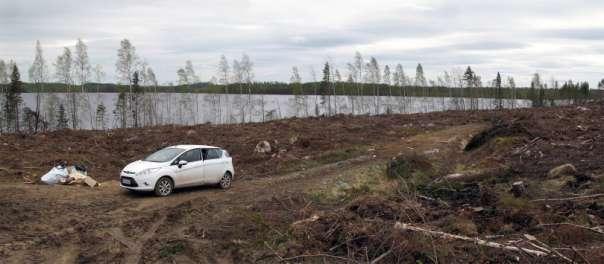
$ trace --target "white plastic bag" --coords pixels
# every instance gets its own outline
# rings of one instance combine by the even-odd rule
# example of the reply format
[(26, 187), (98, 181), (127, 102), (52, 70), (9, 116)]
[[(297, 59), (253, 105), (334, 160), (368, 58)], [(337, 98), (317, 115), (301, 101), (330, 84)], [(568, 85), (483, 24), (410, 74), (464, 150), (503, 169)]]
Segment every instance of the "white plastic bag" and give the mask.
[(58, 167), (53, 167), (49, 172), (41, 177), (41, 181), (47, 184), (52, 185), (59, 183), (62, 178), (64, 178), (68, 177), (68, 171), (65, 167), (61, 166), (56, 166)]

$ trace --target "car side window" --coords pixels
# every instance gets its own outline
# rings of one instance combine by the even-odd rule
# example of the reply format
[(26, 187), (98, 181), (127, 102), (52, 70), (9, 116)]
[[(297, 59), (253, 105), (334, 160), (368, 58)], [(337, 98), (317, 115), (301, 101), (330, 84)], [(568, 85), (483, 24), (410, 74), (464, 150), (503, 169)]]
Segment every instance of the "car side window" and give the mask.
[(202, 157), (202, 153), (201, 149), (192, 149), (194, 150), (190, 150), (182, 154), (179, 158), (179, 160), (184, 160), (188, 162), (191, 162), (200, 161)]
[(217, 159), (221, 157), (222, 153), (220, 149), (204, 149), (204, 154), (203, 152), (204, 160), (206, 160)]

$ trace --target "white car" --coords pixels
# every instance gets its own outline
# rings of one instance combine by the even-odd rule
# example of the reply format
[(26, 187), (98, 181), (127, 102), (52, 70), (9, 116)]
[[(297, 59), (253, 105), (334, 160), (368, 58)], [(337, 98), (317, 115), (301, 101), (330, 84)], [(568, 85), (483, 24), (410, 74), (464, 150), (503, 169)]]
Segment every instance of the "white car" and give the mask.
[(232, 164), (232, 160), (227, 151), (217, 147), (201, 145), (178, 145), (162, 149), (150, 155), (144, 159), (133, 162), (127, 165), (120, 173), (120, 186), (129, 190), (136, 191), (154, 191), (157, 196), (167, 196), (176, 188), (204, 185), (209, 185), (216, 184), (225, 189), (229, 188), (234, 178), (234, 169)]

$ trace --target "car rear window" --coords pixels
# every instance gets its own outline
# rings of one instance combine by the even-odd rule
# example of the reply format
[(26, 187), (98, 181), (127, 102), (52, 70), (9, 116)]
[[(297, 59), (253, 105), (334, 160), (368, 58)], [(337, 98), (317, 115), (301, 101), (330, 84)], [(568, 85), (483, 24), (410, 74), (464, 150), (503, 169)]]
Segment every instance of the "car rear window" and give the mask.
[(204, 159), (206, 160), (217, 159), (221, 157), (222, 155), (222, 151), (219, 149), (205, 149), (204, 152)]

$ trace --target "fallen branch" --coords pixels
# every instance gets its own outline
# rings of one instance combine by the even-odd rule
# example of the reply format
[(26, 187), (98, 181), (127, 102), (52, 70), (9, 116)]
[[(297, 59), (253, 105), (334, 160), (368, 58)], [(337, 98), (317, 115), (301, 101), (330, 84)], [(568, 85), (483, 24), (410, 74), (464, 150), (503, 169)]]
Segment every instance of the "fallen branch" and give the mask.
[(583, 226), (571, 223), (547, 223), (545, 224), (540, 224), (540, 226), (558, 226), (563, 225), (570, 226), (578, 228), (587, 230), (600, 234), (604, 234), (604, 232), (598, 227), (591, 227)]
[(571, 248), (575, 254), (579, 256), (585, 263), (590, 264), (591, 264), (591, 262), (587, 260), (587, 258), (577, 250), (573, 247), (571, 247)]
[(378, 257), (371, 261), (370, 264), (376, 264), (392, 252), (392, 249), (389, 250), (382, 254)]
[(538, 202), (557, 201), (566, 201), (573, 200), (592, 199), (602, 197), (604, 197), (604, 193), (599, 193), (601, 194), (596, 194), (584, 196), (571, 197), (559, 198), (551, 198), (539, 199), (531, 200), (531, 202)]
[(512, 155), (517, 155), (526, 152), (529, 148), (542, 140), (540, 137), (537, 137), (533, 139), (527, 144), (522, 147), (515, 149), (512, 153)]
[(505, 250), (521, 253), (523, 252), (535, 256), (542, 257), (550, 255), (547, 252), (514, 246), (510, 246), (494, 242), (483, 240), (478, 238), (474, 238), (437, 231), (430, 230), (422, 228), (399, 222), (397, 222), (394, 227), (396, 229), (408, 231), (414, 231), (432, 235), (448, 239), (453, 239), (465, 241), (472, 242), (478, 245)]
[(422, 195), (417, 195), (417, 197), (423, 200), (424, 200), (441, 205), (445, 207), (450, 207), (450, 205), (446, 202), (440, 199), (437, 199), (430, 197)]
[(455, 173), (447, 175), (438, 178), (433, 182), (437, 183), (445, 181), (450, 182), (468, 182), (480, 180), (486, 178), (503, 174), (508, 168), (502, 166), (501, 167), (497, 167), (479, 170), (475, 170), (467, 171), (459, 173)]
[(277, 257), (281, 262), (284, 261), (283, 257), (282, 257), (271, 247), (270, 247), (266, 241), (264, 241), (264, 245), (269, 249), (272, 251), (273, 255)]
[(359, 262), (352, 259), (343, 257), (326, 254), (315, 254), (311, 255), (301, 255), (287, 258), (283, 258), (279, 261), (284, 262), (294, 260), (302, 258), (321, 257), (326, 258), (330, 258), (343, 260), (348, 262), (359, 263)]
[(534, 236), (527, 234), (525, 234), (524, 237), (529, 240), (529, 243), (533, 245), (534, 245), (531, 241), (539, 244), (543, 247), (536, 247), (540, 249), (542, 249), (544, 246), (547, 250), (547, 252), (552, 252), (559, 257), (564, 260), (570, 263), (575, 263), (575, 262), (564, 255), (562, 254), (558, 251), (545, 243), (539, 240)]

